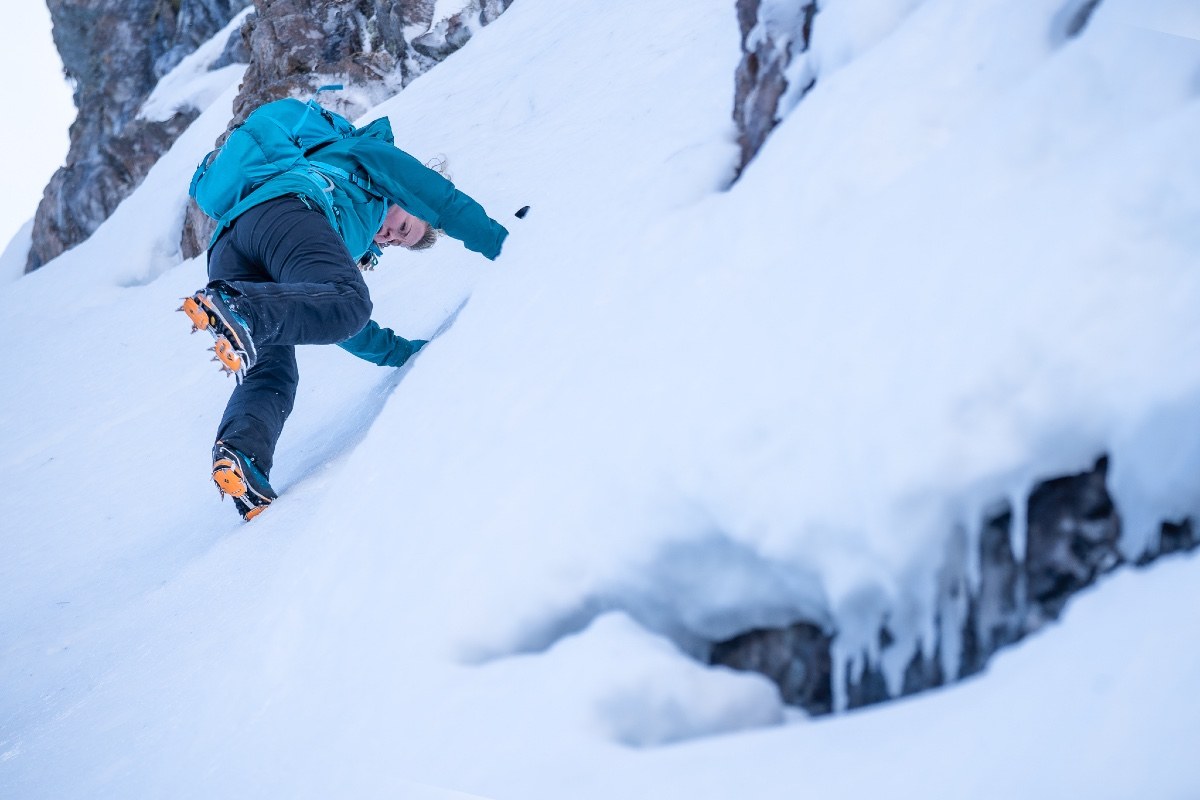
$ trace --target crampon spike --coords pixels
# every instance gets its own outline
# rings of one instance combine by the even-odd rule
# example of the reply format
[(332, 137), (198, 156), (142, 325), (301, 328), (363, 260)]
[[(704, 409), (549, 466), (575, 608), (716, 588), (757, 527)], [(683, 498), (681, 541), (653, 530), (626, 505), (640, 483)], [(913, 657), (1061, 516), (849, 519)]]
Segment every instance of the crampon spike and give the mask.
[(240, 383), (247, 367), (253, 363), (256, 351), (249, 336), (249, 331), (236, 315), (226, 307), (221, 299), (210, 295), (206, 289), (193, 296), (184, 298), (180, 308), (189, 318), (192, 324), (191, 333), (206, 331), (214, 335), (215, 343), (207, 350), (213, 354), (210, 360), (222, 365), (222, 370), (228, 375), (233, 375)]
[(209, 321), (207, 313), (197, 302), (193, 296), (188, 298), (183, 298), (183, 303), (177, 310), (186, 314), (196, 328), (203, 330), (209, 328)]

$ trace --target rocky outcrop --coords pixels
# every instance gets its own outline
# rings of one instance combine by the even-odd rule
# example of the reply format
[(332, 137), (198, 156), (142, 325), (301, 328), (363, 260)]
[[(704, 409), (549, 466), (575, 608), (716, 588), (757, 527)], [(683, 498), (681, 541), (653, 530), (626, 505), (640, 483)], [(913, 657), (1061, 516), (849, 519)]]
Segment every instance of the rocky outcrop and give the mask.
[[(737, 0), (736, 9), (742, 40), (742, 58), (735, 75), (734, 121), (737, 127), (740, 158), (737, 168), (738, 175), (750, 163), (786, 110), (781, 106), (790, 88), (799, 96), (811, 89), (816, 80), (810, 76), (789, 76), (789, 67), (796, 56), (808, 49), (811, 40), (813, 20), (818, 10), (816, 0)], [(789, 81), (801, 81), (803, 85), (792, 87)]]
[[(256, 0), (256, 12), (241, 32), (251, 60), (233, 109), (229, 129), (241, 123), (256, 106), (287, 96), (310, 97), (322, 84), (344, 84), (348, 91), (323, 95), (321, 103), (352, 119), (391, 96), (465, 44), (475, 30), (495, 20), (513, 0), (466, 0), (459, 11), (434, 24), (435, 0)], [(185, 258), (197, 255), (206, 248), (213, 227), (211, 221), (193, 205), (189, 209), (180, 244)], [(406, 32), (423, 31), (410, 40)]]
[(414, 62), (418, 67), (418, 75), (442, 60), (465, 44), (477, 28), (492, 22), (511, 5), (512, 0), (471, 0), (461, 11), (438, 21), (428, 31), (414, 38), (411, 42)]
[(779, 688), (781, 695), (786, 702), (803, 708), (815, 715), (831, 713), (833, 709), (831, 648), (832, 636), (815, 623), (801, 622), (785, 628), (754, 630), (714, 645), (710, 657), (710, 663), (724, 665), (738, 670), (758, 672), (770, 678)]
[[(758, 153), (772, 131), (797, 102), (815, 85), (817, 78), (811, 64), (798, 64), (800, 56), (810, 50), (814, 21), (822, 6), (818, 0), (736, 0), (736, 12), (741, 35), (742, 58), (735, 73), (734, 117), (740, 153), (734, 181)], [(1102, 0), (1064, 0), (1064, 5), (1054, 19), (1051, 40), (1061, 42), (1078, 36), (1088, 25)]]
[[(354, 91), (321, 99), (339, 112), (353, 117), (389, 97), (465, 44), (476, 30), (496, 19), (513, 0), (467, 0), (459, 11), (434, 24), (435, 0), (360, 0), (351, 3), (338, 0), (256, 0), (256, 14), (242, 32), (250, 55), (250, 64), (234, 106), (231, 127), (241, 122), (257, 105), (284, 97), (309, 95), (322, 85), (333, 82), (353, 87)], [(405, 31), (424, 31), (410, 40)]]
[[(891, 691), (877, 660), (864, 659), (865, 667), (846, 675), (844, 686), (835, 687), (834, 652), (837, 633), (805, 620), (784, 628), (756, 629), (712, 645), (710, 663), (763, 673), (777, 684), (784, 700), (817, 715), (835, 710), (831, 699), (841, 693), (847, 709), (863, 706), (936, 687), (981, 672), (993, 654), (1057, 619), (1070, 598), (1104, 574), (1126, 563), (1118, 545), (1121, 529), (1120, 516), (1106, 488), (1107, 459), (1101, 458), (1090, 472), (1043, 481), (1029, 494), (1023, 510), (1024, 538), (1014, 538), (1015, 512), (1008, 502), (997, 505), (983, 521), (975, 555), (966, 552), (966, 536), (955, 537), (938, 585), (938, 608), (941, 636), (928, 651), (918, 650), (909, 663), (898, 691)], [(1200, 543), (1190, 520), (1163, 522), (1157, 545), (1134, 562), (1140, 567), (1168, 554), (1194, 550)], [(885, 654), (894, 643), (886, 625), (879, 630), (879, 652)], [(977, 558), (978, 578), (968, 579), (970, 560)], [(1023, 543), (1023, 553), (1014, 552), (1014, 541)]]
[(65, 165), (51, 178), (35, 217), (32, 246), (27, 259), (27, 271), (33, 270), (87, 238), (137, 185), (198, 112), (184, 110), (163, 123), (137, 119), (137, 111), (159, 79), (199, 44), (216, 35), (249, 0), (48, 0), (55, 41), (69, 79), (74, 82), (77, 117), (70, 130), (70, 146)]
[[(321, 85), (333, 82), (348, 84), (363, 92), (365, 102), (380, 101), (401, 87), (401, 66), (405, 48), (403, 38), (403, 27), (421, 23), (420, 16), (432, 12), (432, 1), (388, 4), (383, 14), (377, 2), (333, 2), (329, 0), (257, 0), (255, 16), (242, 31), (251, 61), (234, 104), (231, 126), (239, 124), (259, 104), (284, 97), (310, 95)], [(322, 98), (342, 112), (354, 101), (344, 95)]]

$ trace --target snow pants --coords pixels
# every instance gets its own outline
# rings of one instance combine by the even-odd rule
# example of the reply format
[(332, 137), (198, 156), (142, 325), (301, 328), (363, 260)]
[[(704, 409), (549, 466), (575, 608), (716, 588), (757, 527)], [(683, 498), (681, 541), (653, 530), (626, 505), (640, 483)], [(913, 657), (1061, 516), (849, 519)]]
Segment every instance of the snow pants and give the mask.
[(239, 216), (208, 253), (208, 277), (230, 297), (230, 307), (248, 322), (259, 358), (230, 396), (216, 438), (249, 456), (267, 477), (271, 471), (275, 447), (293, 405), (299, 378), (294, 346), (298, 344), (326, 344), (344, 341), (360, 331), (369, 322), (372, 305), (365, 282), (341, 238), (320, 210), (314, 209), (295, 195), (266, 201)]

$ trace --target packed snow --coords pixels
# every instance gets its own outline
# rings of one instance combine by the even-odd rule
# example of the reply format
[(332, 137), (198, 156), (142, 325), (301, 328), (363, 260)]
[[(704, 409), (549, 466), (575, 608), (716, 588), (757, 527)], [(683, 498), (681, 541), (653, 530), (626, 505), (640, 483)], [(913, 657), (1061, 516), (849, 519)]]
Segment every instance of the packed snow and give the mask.
[(391, 253), (369, 278), (377, 320), (414, 339), (430, 335), (461, 305), (454, 323), (402, 370), (381, 370), (331, 347), (301, 347), (302, 387), (271, 477), (282, 498), (250, 525), (220, 501), (208, 477), (210, 440), (229, 390), (174, 307), (206, 280), (203, 258), (183, 262), (178, 245), (190, 172), (228, 122), (239, 72), (201, 74), (199, 51), (154, 108), (208, 107), (94, 237), (28, 277), (0, 282), (0, 337), (19, 358), (0, 392), (6, 519), (0, 540), (0, 797), (372, 796), (537, 798), (1034, 797), (1200, 796), (1200, 774), (1188, 748), (1200, 735), (1200, 649), (1186, 640), (1200, 621), (1200, 563), (1193, 556), (1105, 580), (1070, 607), (1063, 622), (997, 659), (978, 679), (909, 701), (814, 721), (783, 705), (766, 678), (704, 665), (707, 644), (756, 626), (815, 620), (837, 630), (838, 670), (859, 669), (885, 617), (901, 655), (932, 641), (934, 577), (955, 527), (974, 528), (984, 507), (1109, 454), (1127, 554), (1143, 552), (1160, 522), (1200, 512), (1200, 327), (1200, 181), (1200, 9), (1183, 0), (1103, 0), (1078, 36), (1067, 36), (1062, 16), (1082, 3), (921, 0), (823, 4), (804, 65), (818, 79), (728, 192), (737, 154), (730, 114), (739, 40), (732, 2), (519, 0), (460, 51), (364, 117), (390, 116), (400, 145), (423, 160), (444, 153), (452, 178), (512, 231), (495, 265), (448, 241), (425, 254)]

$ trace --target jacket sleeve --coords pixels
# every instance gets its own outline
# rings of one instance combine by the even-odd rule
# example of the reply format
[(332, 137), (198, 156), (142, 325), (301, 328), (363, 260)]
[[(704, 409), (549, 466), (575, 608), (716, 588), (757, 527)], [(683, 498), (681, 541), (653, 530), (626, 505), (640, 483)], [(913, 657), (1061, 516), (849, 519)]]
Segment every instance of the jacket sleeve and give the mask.
[(434, 170), (427, 168), (412, 156), (387, 142), (371, 138), (363, 138), (354, 145), (354, 156), (370, 178), (374, 189), (407, 211), (462, 242), (467, 248), (493, 260), (498, 256), (508, 232), (503, 226), (489, 217), (483, 207)]
[(382, 328), (374, 320), (370, 320), (360, 332), (339, 344), (340, 347), (358, 357), (381, 366), (400, 367), (425, 343), (419, 340), (410, 341), (398, 336), (389, 328)]

